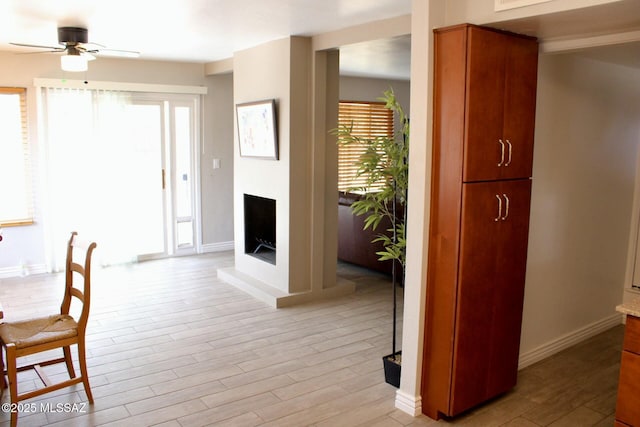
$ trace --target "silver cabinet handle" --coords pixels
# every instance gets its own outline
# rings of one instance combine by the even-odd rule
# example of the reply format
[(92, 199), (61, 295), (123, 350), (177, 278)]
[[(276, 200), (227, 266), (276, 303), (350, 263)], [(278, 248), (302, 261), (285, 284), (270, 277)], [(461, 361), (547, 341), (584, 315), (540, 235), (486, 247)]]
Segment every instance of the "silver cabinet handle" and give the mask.
[(503, 221), (506, 220), (509, 214), (509, 209), (510, 201), (507, 195), (503, 193), (502, 197), (503, 196), (505, 200), (505, 211), (504, 215), (499, 218)]
[(501, 151), (501, 155), (500, 162), (496, 165), (499, 167), (503, 166), (505, 158), (505, 145), (501, 138), (498, 141), (500, 145)]
[[(500, 221), (504, 221), (508, 218), (509, 214), (510, 204), (510, 199), (504, 192), (501, 196), (497, 194), (495, 196), (498, 201), (498, 213), (494, 220), (495, 222)], [(503, 211), (503, 204), (505, 209)], [(503, 203), (504, 198), (504, 205)]]
[(505, 166), (509, 166), (512, 160), (512, 145), (508, 139), (507, 138), (506, 143), (508, 147), (508, 157), (507, 162), (503, 165)]

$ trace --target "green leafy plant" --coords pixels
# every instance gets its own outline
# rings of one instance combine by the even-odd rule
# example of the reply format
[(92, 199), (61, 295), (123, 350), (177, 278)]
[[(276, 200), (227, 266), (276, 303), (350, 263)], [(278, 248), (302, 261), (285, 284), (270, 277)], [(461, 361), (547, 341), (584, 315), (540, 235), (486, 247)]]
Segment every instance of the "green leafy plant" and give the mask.
[(409, 120), (401, 106), (398, 102), (392, 89), (388, 89), (379, 100), (385, 102), (385, 107), (393, 112), (396, 124), (393, 136), (379, 136), (371, 138), (363, 138), (352, 133), (353, 125), (339, 127), (336, 132), (339, 144), (360, 144), (366, 148), (356, 162), (358, 177), (365, 177), (365, 185), (348, 191), (364, 194), (350, 206), (355, 215), (366, 215), (364, 222), (364, 229), (376, 230), (385, 218), (392, 227), (380, 233), (373, 239), (372, 243), (382, 242), (383, 250), (376, 252), (380, 261), (392, 260), (393, 320), (392, 354), (382, 359), (391, 361), (398, 366), (402, 363), (400, 353), (396, 351), (397, 285), (397, 263), (401, 268), (403, 278), (406, 260), (406, 223), (408, 180), (408, 162), (410, 129)]
[(408, 181), (409, 121), (392, 89), (388, 89), (380, 99), (385, 103), (385, 108), (392, 110), (399, 124), (392, 137), (382, 136), (363, 138), (352, 134), (353, 126), (340, 126), (336, 133), (340, 144), (359, 144), (365, 147), (365, 151), (356, 162), (357, 176), (365, 178), (365, 186), (350, 189), (349, 191), (364, 194), (361, 198), (353, 203), (351, 207), (355, 215), (366, 215), (364, 222), (364, 229), (377, 230), (382, 221), (386, 218), (392, 226), (386, 233), (380, 233), (372, 242), (381, 242), (384, 250), (377, 252), (380, 261), (391, 260), (398, 261), (404, 270), (406, 254), (406, 238), (405, 233)]

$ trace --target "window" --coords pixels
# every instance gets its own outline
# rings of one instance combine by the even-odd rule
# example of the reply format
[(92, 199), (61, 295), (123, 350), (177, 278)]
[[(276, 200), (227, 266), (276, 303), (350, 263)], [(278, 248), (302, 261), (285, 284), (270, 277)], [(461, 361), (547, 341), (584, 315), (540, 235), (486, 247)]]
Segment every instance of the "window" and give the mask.
[[(371, 139), (382, 136), (393, 137), (393, 114), (391, 110), (386, 108), (384, 102), (339, 101), (338, 127), (346, 126), (352, 129), (352, 135), (365, 139)], [(357, 177), (358, 168), (355, 163), (366, 149), (365, 145), (352, 143), (347, 145), (339, 144), (338, 149), (338, 190), (345, 192), (355, 188), (365, 187), (365, 177)], [(377, 189), (370, 186), (369, 191)]]
[(29, 147), (27, 137), (26, 88), (12, 88), (0, 87), (0, 158), (2, 162), (0, 166), (0, 225), (5, 226), (31, 224), (33, 220), (33, 202), (31, 186)]

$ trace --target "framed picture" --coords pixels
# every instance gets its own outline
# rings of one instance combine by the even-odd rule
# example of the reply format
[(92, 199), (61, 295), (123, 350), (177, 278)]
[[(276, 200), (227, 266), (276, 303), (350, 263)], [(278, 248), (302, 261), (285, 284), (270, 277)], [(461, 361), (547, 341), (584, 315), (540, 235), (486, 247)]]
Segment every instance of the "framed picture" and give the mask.
[(267, 100), (240, 104), (236, 104), (237, 121), (240, 155), (244, 157), (251, 157), (278, 160), (278, 143), (276, 123), (276, 112), (275, 99)]

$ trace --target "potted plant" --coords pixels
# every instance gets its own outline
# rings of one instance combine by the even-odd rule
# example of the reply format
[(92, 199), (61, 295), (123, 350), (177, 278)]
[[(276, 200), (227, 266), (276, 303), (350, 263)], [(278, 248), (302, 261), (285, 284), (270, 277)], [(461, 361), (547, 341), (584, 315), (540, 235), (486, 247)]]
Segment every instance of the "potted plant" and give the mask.
[[(382, 230), (371, 243), (382, 242), (383, 250), (376, 253), (381, 261), (392, 260), (393, 320), (392, 354), (383, 357), (386, 381), (399, 388), (400, 376), (401, 352), (396, 349), (397, 321), (397, 286), (403, 282), (406, 256), (406, 239), (405, 235), (407, 210), (409, 133), (409, 120), (398, 102), (392, 89), (388, 89), (380, 99), (385, 103), (385, 107), (393, 112), (398, 123), (393, 136), (380, 136), (372, 138), (363, 138), (352, 134), (352, 126), (341, 126), (336, 132), (339, 144), (361, 144), (366, 148), (357, 161), (358, 175), (365, 178), (365, 186), (353, 189), (364, 195), (350, 206), (355, 215), (366, 215), (363, 228), (376, 230), (385, 219), (391, 226), (386, 230)], [(375, 187), (376, 191), (370, 191), (370, 187)]]

